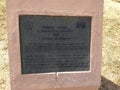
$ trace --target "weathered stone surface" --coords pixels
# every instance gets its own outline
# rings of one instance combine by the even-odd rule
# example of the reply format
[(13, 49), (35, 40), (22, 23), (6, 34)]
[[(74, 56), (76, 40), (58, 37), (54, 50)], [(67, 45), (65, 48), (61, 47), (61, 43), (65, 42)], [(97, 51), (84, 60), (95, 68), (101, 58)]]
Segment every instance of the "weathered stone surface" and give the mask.
[(120, 90), (120, 86), (119, 86), (115, 84), (111, 81), (103, 77), (100, 78), (102, 78), (101, 82), (101, 86), (99, 90)]

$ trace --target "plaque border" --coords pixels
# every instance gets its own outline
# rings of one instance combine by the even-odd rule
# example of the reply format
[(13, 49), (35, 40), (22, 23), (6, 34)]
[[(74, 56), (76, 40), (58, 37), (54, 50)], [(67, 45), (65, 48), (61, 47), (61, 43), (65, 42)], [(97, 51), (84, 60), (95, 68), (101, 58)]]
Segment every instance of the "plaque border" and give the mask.
[[(58, 73), (64, 73), (62, 74), (67, 73), (87, 73), (85, 72), (90, 73), (92, 68), (91, 65), (92, 67), (92, 57), (91, 59), (92, 55), (91, 56), (92, 52), (92, 35), (93, 21), (95, 14), (95, 12), (90, 13), (92, 12), (75, 13), (75, 14), (71, 12), (67, 13), (65, 12), (61, 12), (49, 11), (45, 10), (40, 12), (36, 11), (31, 11), (33, 12), (29, 11), (21, 10), (17, 12), (16, 14), (16, 18), (17, 22), (16, 20), (17, 23), (18, 21), (17, 26), (18, 29), (16, 29), (19, 30), (19, 18), (20, 15), (39, 15), (37, 16), (41, 15), (45, 16), (43, 15), (48, 16), (67, 16), (80, 17), (84, 16), (85, 17), (91, 17), (91, 32), (90, 47), (90, 66), (88, 71), (77, 71), (63, 72), (57, 72)], [(19, 35), (19, 51), (20, 55), (21, 56), (21, 52), (20, 47), (21, 49), (20, 42), (20, 32), (18, 31)], [(36, 74), (40, 74), (38, 75), (43, 74), (56, 74), (56, 72), (50, 72), (52, 73), (34, 73)], [(29, 74), (22, 74), (22, 70), (20, 69), (21, 70), (21, 74), (24, 75), (31, 75)], [(20, 56), (20, 60), (21, 60), (21, 58)], [(20, 61), (20, 65), (21, 65), (21, 63)], [(33, 75), (35, 74), (30, 74)]]

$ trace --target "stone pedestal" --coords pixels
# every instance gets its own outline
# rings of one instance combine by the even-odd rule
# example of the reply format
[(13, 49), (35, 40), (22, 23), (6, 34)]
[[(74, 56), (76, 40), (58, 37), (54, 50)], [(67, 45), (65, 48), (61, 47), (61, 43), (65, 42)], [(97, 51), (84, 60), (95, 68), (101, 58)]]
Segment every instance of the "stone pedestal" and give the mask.
[[(102, 13), (103, 5), (103, 0), (7, 0), (7, 22), (9, 46), (9, 50), (10, 68), (11, 89), (12, 90), (96, 90), (100, 87), (101, 77), (101, 61), (102, 53), (101, 55), (102, 45), (102, 17), (103, 11)], [(90, 65), (89, 70), (85, 71), (81, 71), (63, 72), (57, 72), (59, 73), (54, 72), (50, 73), (24, 74), (22, 72), (22, 65), (21, 58), (22, 60), (21, 53), (21, 45), (20, 36), (21, 36), (20, 32), (19, 21), (19, 16), (21, 15), (35, 15), (62, 16), (69, 16), (78, 17), (82, 16), (87, 17), (91, 17), (91, 32), (90, 51), (90, 56), (89, 54), (90, 60)]]

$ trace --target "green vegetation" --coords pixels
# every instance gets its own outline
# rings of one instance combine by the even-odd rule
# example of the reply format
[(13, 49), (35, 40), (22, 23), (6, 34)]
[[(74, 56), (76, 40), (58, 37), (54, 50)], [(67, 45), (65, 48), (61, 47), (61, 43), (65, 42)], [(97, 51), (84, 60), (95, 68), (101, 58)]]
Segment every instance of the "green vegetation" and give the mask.
[[(102, 75), (108, 79), (111, 80), (118, 85), (120, 85), (120, 30), (119, 32), (120, 28), (120, 0), (105, 0), (104, 9), (104, 17), (103, 24), (104, 22), (103, 29), (103, 53), (102, 70)], [(9, 68), (8, 61), (8, 42), (7, 38), (6, 23), (6, 13), (5, 4), (5, 0), (0, 0), (0, 90), (9, 90)], [(113, 90), (112, 88), (111, 90)]]

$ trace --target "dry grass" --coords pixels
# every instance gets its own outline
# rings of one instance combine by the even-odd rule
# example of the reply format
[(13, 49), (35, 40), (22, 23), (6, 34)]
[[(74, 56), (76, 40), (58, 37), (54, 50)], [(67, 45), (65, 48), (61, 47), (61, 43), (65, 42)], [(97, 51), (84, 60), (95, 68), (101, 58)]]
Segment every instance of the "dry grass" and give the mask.
[[(103, 39), (103, 54), (102, 71), (102, 75), (108, 79), (111, 80), (118, 85), (120, 85), (120, 53), (120, 21), (120, 3), (118, 3), (120, 0), (105, 0), (104, 15), (104, 22)], [(5, 4), (5, 0), (0, 0), (0, 90), (9, 90), (9, 75), (8, 54), (7, 50), (8, 48), (7, 41), (6, 24)], [(113, 90), (112, 88), (111, 90)]]
[(120, 2), (120, 0), (111, 0), (113, 1)]
[(9, 75), (8, 60), (8, 52), (7, 54), (8, 50), (7, 51), (8, 48), (7, 42), (7, 38), (6, 23), (6, 15), (5, 4), (5, 0), (0, 0), (0, 90), (10, 90), (9, 85)]
[(104, 23), (103, 38), (103, 58), (102, 71), (102, 75), (111, 80), (117, 84), (120, 85), (120, 30), (119, 32), (120, 28), (120, 3), (114, 2), (115, 1), (106, 0), (104, 7)]

